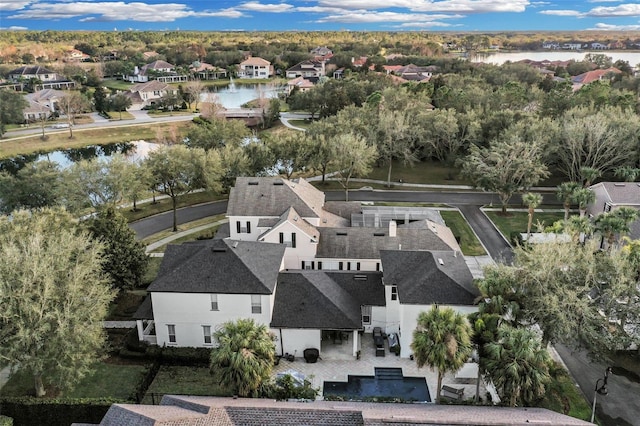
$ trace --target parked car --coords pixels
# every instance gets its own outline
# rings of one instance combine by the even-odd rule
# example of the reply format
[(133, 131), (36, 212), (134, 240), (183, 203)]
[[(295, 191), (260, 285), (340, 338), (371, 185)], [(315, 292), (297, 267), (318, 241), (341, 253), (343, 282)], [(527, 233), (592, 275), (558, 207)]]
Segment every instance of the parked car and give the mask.
[(72, 126), (68, 123), (57, 123), (53, 125), (52, 124), (51, 128), (56, 129), (63, 129), (71, 127)]

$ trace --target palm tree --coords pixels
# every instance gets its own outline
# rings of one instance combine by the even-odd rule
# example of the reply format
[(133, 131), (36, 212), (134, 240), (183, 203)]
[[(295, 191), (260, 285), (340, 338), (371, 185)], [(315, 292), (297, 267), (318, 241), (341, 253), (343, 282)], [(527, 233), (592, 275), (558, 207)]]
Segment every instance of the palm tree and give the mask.
[(639, 216), (639, 211), (629, 207), (621, 207), (611, 212), (599, 215), (595, 220), (595, 227), (598, 232), (600, 232), (607, 243), (607, 248), (611, 251), (616, 241), (616, 236), (625, 234), (630, 232), (630, 224)]
[(595, 193), (587, 188), (578, 188), (574, 193), (572, 199), (577, 205), (578, 203), (580, 213), (580, 217), (585, 217), (587, 205), (595, 201)]
[(640, 168), (635, 168), (628, 166), (624, 166), (615, 168), (614, 173), (616, 177), (621, 178), (626, 182), (634, 182), (640, 175)]
[(575, 191), (581, 187), (577, 182), (564, 182), (557, 187), (557, 198), (562, 201), (565, 212), (564, 217), (565, 224), (568, 219), (571, 205)]
[(458, 371), (468, 359), (472, 351), (471, 338), (473, 332), (465, 316), (456, 312), (451, 308), (440, 309), (436, 304), (430, 311), (420, 313), (417, 320), (417, 327), (414, 331), (411, 345), (418, 368), (428, 365), (431, 369), (438, 369), (438, 377), (436, 403), (439, 403), (443, 377), (445, 373)]
[(572, 216), (568, 222), (564, 225), (564, 231), (571, 235), (572, 235), (574, 242), (584, 242), (586, 236), (593, 234), (593, 226), (591, 222), (588, 218), (584, 217)]
[(221, 328), (215, 331), (213, 337), (218, 347), (211, 352), (210, 367), (212, 374), (220, 379), (220, 384), (232, 391), (236, 395), (243, 396), (249, 396), (270, 378), (275, 356), (274, 335), (270, 333), (266, 325), (256, 324), (253, 319), (240, 319), (224, 323)]
[(532, 193), (527, 193), (522, 196), (523, 203), (527, 205), (528, 209), (528, 214), (527, 237), (527, 242), (531, 236), (531, 230), (533, 219), (534, 210), (542, 203), (542, 197), (540, 194)]
[(592, 184), (594, 180), (601, 176), (601, 171), (591, 167), (580, 167), (580, 175), (584, 184), (584, 188), (588, 188)]
[(516, 328), (506, 325), (500, 325), (498, 332), (498, 339), (494, 342), (486, 344), (484, 348), (484, 369), (492, 381), (501, 398), (509, 401), (509, 405), (513, 407), (519, 405), (530, 406), (539, 398), (544, 395), (546, 385), (550, 380), (548, 366), (550, 362), (549, 354), (543, 346), (540, 337), (532, 330), (525, 328)]

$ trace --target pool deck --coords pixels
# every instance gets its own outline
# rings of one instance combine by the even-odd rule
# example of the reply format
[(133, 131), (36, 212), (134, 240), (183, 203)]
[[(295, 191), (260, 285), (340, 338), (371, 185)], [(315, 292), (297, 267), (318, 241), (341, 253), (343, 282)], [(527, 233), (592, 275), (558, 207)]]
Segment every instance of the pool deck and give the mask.
[[(437, 372), (433, 371), (426, 367), (418, 368), (415, 361), (405, 358), (398, 357), (386, 350), (385, 357), (376, 357), (374, 348), (370, 335), (364, 335), (361, 358), (357, 360), (345, 351), (339, 348), (335, 350), (322, 349), (321, 358), (317, 363), (309, 364), (301, 357), (297, 357), (293, 363), (282, 359), (273, 371), (274, 375), (291, 369), (300, 372), (308, 378), (314, 387), (320, 390), (319, 399), (322, 399), (322, 393), (324, 381), (347, 381), (348, 375), (375, 376), (374, 367), (401, 368), (404, 377), (425, 377), (432, 400), (435, 400), (437, 388)], [(464, 388), (464, 399), (470, 399), (475, 396), (476, 388), (475, 380), (465, 380), (457, 379), (451, 374), (447, 374), (443, 379), (442, 384), (458, 388)], [(480, 387), (480, 397), (485, 401), (487, 390), (482, 381)], [(351, 347), (347, 343), (345, 347)]]

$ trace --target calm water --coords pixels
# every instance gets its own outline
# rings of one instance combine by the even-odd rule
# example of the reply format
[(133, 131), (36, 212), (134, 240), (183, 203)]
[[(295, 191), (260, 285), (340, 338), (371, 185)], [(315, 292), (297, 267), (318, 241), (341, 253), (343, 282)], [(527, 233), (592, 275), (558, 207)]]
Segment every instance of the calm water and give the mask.
[(20, 156), (5, 160), (0, 161), (0, 171), (5, 170), (11, 173), (15, 172), (24, 166), (27, 162), (48, 160), (58, 163), (61, 169), (65, 169), (72, 164), (81, 160), (100, 159), (108, 159), (113, 155), (117, 153), (122, 153), (132, 161), (139, 161), (145, 158), (149, 152), (157, 148), (157, 144), (141, 140), (129, 142), (104, 145), (96, 145), (79, 148), (53, 151), (48, 153), (39, 153)]
[(244, 104), (248, 102), (262, 97), (267, 98), (275, 98), (281, 90), (281, 87), (277, 85), (259, 84), (250, 84), (236, 85), (233, 83), (221, 87), (211, 86), (212, 91), (201, 94), (201, 101), (206, 102), (215, 102), (220, 104), (226, 108), (239, 108)]
[(612, 58), (613, 62), (620, 60), (626, 61), (633, 67), (640, 64), (640, 52), (614, 51), (605, 51), (581, 52), (563, 50), (555, 51), (531, 52), (517, 52), (495, 53), (484, 55), (478, 55), (472, 59), (473, 62), (492, 63), (500, 65), (508, 61), (515, 62), (527, 59), (535, 61), (541, 61), (545, 60), (554, 61), (562, 61), (572, 60), (582, 61), (587, 53), (603, 54)]

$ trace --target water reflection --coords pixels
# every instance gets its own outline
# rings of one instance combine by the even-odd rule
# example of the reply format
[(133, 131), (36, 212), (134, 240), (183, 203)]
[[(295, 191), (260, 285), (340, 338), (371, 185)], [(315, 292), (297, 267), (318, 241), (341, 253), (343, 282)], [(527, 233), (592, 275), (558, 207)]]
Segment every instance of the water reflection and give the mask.
[(48, 152), (42, 152), (31, 154), (17, 156), (10, 159), (0, 160), (0, 171), (6, 171), (12, 174), (15, 174), (29, 163), (35, 161), (51, 161), (57, 163), (61, 169), (65, 169), (71, 165), (82, 160), (104, 159), (108, 159), (115, 154), (123, 154), (133, 161), (139, 161), (145, 158), (149, 152), (156, 148), (157, 144), (141, 140), (139, 141), (125, 142), (103, 145), (95, 145), (78, 148), (70, 148)]
[(278, 97), (278, 95), (282, 90), (281, 86), (273, 84), (244, 84), (236, 85), (234, 82), (232, 85), (222, 86), (209, 86), (209, 91), (202, 94), (200, 100), (203, 102), (210, 102), (219, 104), (226, 108), (239, 108), (244, 104), (253, 100), (263, 98), (269, 99)]

